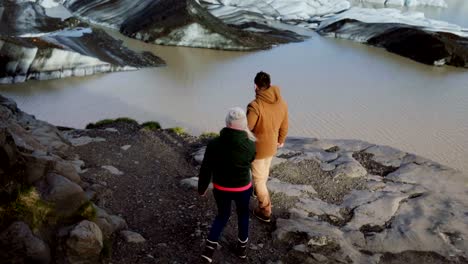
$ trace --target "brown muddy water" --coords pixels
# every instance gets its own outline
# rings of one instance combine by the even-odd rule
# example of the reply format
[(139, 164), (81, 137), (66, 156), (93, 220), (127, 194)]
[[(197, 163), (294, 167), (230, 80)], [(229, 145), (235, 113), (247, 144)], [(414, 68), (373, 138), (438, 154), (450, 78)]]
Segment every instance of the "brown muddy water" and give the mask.
[(222, 128), (226, 109), (235, 106), (245, 106), (254, 97), (253, 78), (256, 72), (263, 70), (271, 73), (273, 82), (281, 87), (290, 109), (290, 135), (311, 137), (361, 139), (374, 143), (388, 145), (429, 158), (446, 165), (468, 172), (468, 70), (449, 67), (431, 67), (388, 53), (383, 50), (343, 40), (325, 38), (315, 35), (308, 41), (280, 46), (270, 50), (245, 53), (174, 47), (155, 46), (126, 38), (115, 32), (110, 33), (123, 40), (130, 47), (137, 50), (150, 50), (165, 60), (169, 66), (138, 71), (103, 74), (87, 77), (45, 81), (32, 81), (22, 84), (0, 86), (0, 93), (15, 100), (22, 109), (56, 125), (82, 128), (88, 123), (102, 119), (126, 116), (142, 121), (157, 120), (165, 127), (181, 126), (196, 134), (208, 131), (217, 131)]

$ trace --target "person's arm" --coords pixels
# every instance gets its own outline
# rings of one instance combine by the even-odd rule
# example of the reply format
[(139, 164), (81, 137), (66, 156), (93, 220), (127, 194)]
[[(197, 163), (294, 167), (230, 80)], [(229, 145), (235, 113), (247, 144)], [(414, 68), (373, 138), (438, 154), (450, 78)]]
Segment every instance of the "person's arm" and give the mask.
[(256, 146), (254, 142), (252, 141), (249, 142), (250, 144), (249, 152), (250, 156), (250, 163), (251, 163), (255, 160), (256, 152)]
[(210, 144), (209, 144), (206, 149), (203, 160), (200, 170), (198, 178), (199, 178), (198, 183), (198, 192), (201, 196), (205, 194), (212, 179), (212, 169), (213, 171), (211, 159), (212, 156), (211, 151)]
[(254, 107), (253, 102), (249, 104), (247, 108), (247, 118), (248, 126), (249, 130), (253, 131), (256, 126), (259, 116), (257, 109)]
[(287, 109), (283, 120), (280, 127), (279, 131), (278, 146), (281, 147), (283, 146), (286, 139), (286, 138), (288, 131), (288, 125), (289, 127), (288, 120), (288, 112)]

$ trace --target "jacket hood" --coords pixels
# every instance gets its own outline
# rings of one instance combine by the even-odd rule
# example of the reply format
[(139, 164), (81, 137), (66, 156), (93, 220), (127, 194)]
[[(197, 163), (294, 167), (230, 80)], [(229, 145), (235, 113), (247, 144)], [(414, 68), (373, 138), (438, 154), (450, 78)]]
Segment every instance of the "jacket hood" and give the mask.
[(272, 104), (278, 103), (281, 97), (279, 88), (275, 86), (270, 86), (270, 88), (266, 89), (257, 89), (256, 92), (256, 98), (261, 100), (267, 103)]

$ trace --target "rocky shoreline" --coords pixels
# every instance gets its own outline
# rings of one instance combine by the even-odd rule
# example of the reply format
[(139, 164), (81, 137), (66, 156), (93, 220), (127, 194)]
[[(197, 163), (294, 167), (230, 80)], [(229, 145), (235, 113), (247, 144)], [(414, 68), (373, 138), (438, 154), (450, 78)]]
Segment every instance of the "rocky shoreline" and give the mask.
[[(98, 123), (91, 129), (59, 129), (19, 110), (11, 100), (0, 96), (0, 153), (1, 159), (0, 258), (17, 263), (101, 263), (196, 263), (215, 210), (212, 196), (200, 198), (194, 189), (198, 168), (207, 140), (190, 136), (177, 129), (160, 129), (156, 123), (144, 126), (127, 119)], [(388, 147), (355, 140), (329, 140), (291, 137), (275, 158), (269, 185), (274, 205), (274, 222), (268, 226), (251, 217), (252, 227), (248, 263), (468, 263), (468, 177), (457, 171), (421, 157)], [(236, 236), (235, 221), (231, 221), (215, 259), (219, 263), (236, 263), (237, 259), (230, 249)]]

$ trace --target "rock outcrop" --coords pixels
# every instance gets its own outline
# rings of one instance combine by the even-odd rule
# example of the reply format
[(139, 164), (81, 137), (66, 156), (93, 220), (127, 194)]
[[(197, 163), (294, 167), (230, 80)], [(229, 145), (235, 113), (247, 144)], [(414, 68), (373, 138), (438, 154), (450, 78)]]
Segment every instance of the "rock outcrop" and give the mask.
[(76, 168), (80, 163), (73, 151), (71, 145), (57, 128), (19, 110), (14, 102), (0, 96), (0, 258), (6, 263), (50, 263), (54, 260), (70, 263), (98, 263), (103, 245), (103, 239), (107, 239), (115, 232), (126, 228), (126, 223), (122, 218), (108, 213), (91, 202), (86, 194), (92, 189), (89, 183), (82, 180)]
[(121, 42), (114, 39), (102, 30), (98, 29), (92, 29), (86, 24), (72, 18), (63, 22), (59, 19), (47, 17), (43, 7), (35, 3), (28, 2), (20, 3), (5, 1), (0, 3), (0, 7), (4, 10), (0, 15), (0, 55), (2, 59), (0, 63), (0, 83), (10, 83), (23, 82), (30, 79), (40, 80), (62, 78), (72, 76), (83, 76), (103, 72), (130, 70), (135, 70), (142, 67), (150, 67), (159, 66), (165, 64), (162, 60), (150, 53), (136, 53), (124, 47)]
[(64, 5), (75, 15), (90, 22), (117, 29), (125, 35), (147, 42), (158, 44), (184, 46), (230, 50), (245, 50), (266, 49), (276, 44), (302, 40), (303, 38), (291, 32), (280, 34), (273, 32), (269, 34), (263, 34), (248, 32), (238, 28), (228, 26), (205, 9), (195, 0), (160, 1), (140, 0), (113, 0), (104, 2), (96, 0), (91, 1), (75, 0), (65, 0)]
[(390, 52), (412, 59), (419, 62), (431, 65), (440, 66), (445, 64), (460, 67), (468, 68), (468, 30), (462, 28), (445, 22), (426, 19), (422, 13), (403, 13), (394, 9), (386, 9), (374, 10), (368, 9), (354, 8), (322, 22), (318, 31), (321, 35), (332, 37), (349, 39), (374, 46), (384, 48)]
[[(391, 263), (390, 259), (396, 260), (411, 259), (410, 263), (422, 262), (445, 263), (466, 263), (468, 259), (468, 190), (468, 177), (459, 172), (421, 157), (392, 148), (355, 140), (322, 140), (302, 138), (293, 138), (288, 140), (275, 159), (268, 184), (276, 214), (281, 208), (289, 213), (277, 214), (276, 229), (272, 235), (277, 244), (290, 250), (281, 260), (285, 263)], [(195, 158), (202, 156), (202, 150), (194, 154)]]

